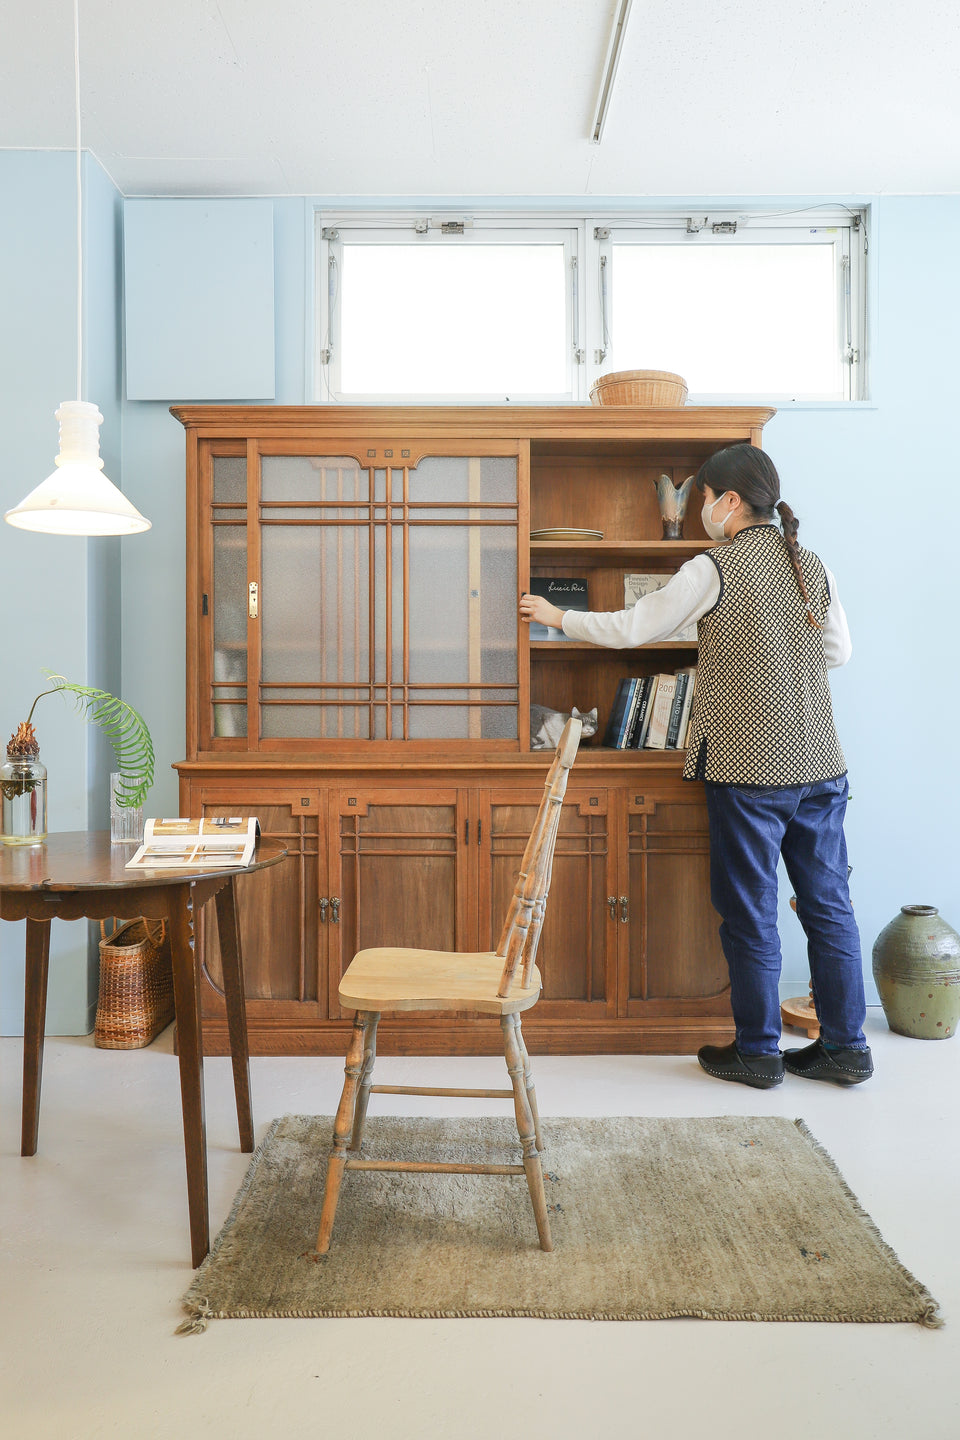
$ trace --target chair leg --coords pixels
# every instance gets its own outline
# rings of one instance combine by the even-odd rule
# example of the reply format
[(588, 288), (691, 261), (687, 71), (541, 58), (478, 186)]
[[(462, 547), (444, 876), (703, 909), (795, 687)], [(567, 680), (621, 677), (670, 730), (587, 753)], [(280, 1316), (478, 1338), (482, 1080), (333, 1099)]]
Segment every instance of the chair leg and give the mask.
[(328, 1252), (346, 1160), (346, 1150), (353, 1126), (358, 1084), (362, 1068), (364, 1027), (366, 1016), (363, 1012), (356, 1012), (345, 1064), (345, 1080), (336, 1115), (334, 1128), (333, 1147), (328, 1158), (327, 1174), (319, 1230), (316, 1245), (316, 1255), (322, 1255)]
[(365, 1014), (363, 1066), (360, 1079), (351, 1140), (348, 1149), (357, 1152), (361, 1146), (367, 1111), (374, 1066), (376, 1058), (376, 1041), (377, 1027), (380, 1016), (378, 1012), (370, 1012)]
[(523, 1064), (525, 1086), (534, 1122), (536, 1148), (538, 1152), (543, 1152), (543, 1146), (538, 1109), (530, 1059), (522, 1034), (522, 1027), (520, 1015), (516, 1014), (516, 1031)]
[(547, 1212), (547, 1207), (541, 1162), (536, 1146), (536, 1128), (525, 1081), (523, 1059), (518, 1038), (518, 1016), (504, 1014), (501, 1019), (507, 1066), (513, 1088), (517, 1126), (523, 1152), (523, 1164), (539, 1236), (540, 1249), (551, 1252), (553, 1247)]

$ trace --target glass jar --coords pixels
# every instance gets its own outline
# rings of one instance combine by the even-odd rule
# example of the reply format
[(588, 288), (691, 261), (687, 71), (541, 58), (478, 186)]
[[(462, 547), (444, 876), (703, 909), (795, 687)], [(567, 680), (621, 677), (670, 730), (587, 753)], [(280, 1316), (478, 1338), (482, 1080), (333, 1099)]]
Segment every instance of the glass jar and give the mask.
[(39, 752), (29, 756), (13, 753), (8, 748), (6, 761), (0, 768), (0, 791), (2, 795), (2, 822), (0, 826), (0, 841), (8, 845), (40, 845), (47, 837), (47, 771), (39, 759)]

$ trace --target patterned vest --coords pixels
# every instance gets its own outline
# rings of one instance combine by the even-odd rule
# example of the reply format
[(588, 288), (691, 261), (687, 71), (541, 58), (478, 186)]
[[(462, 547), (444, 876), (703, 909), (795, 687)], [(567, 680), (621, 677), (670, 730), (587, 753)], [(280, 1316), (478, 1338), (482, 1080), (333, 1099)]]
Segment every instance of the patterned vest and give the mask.
[[(846, 773), (846, 763), (836, 735), (821, 631), (810, 625), (785, 543), (777, 526), (760, 524), (740, 531), (731, 543), (708, 553), (719, 573), (721, 589), (717, 604), (698, 621), (699, 650), (691, 728), (683, 778), (733, 785), (792, 786), (811, 784)], [(822, 623), (831, 600), (825, 570), (817, 555), (800, 547), (799, 556), (813, 613)]]

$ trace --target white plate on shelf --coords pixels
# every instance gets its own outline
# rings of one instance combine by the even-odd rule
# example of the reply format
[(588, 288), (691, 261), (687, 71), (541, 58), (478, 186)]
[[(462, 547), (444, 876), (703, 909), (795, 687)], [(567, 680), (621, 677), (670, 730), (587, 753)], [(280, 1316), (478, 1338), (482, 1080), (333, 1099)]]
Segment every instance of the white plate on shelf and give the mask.
[(530, 540), (563, 541), (579, 541), (602, 540), (604, 532), (599, 530), (564, 527), (555, 527), (531, 531)]

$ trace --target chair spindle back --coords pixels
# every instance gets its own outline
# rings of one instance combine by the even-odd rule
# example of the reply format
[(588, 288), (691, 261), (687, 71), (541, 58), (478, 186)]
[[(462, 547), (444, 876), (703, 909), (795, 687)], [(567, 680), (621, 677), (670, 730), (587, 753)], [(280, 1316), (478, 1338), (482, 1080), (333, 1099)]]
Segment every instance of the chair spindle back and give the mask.
[(577, 754), (582, 728), (580, 719), (571, 718), (565, 726), (545, 782), (544, 790), (533, 828), (525, 848), (516, 884), (496, 952), (504, 961), (498, 995), (504, 998), (508, 996), (519, 968), (523, 987), (529, 986), (531, 978), (551, 880), (554, 852), (568, 776)]

